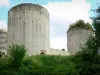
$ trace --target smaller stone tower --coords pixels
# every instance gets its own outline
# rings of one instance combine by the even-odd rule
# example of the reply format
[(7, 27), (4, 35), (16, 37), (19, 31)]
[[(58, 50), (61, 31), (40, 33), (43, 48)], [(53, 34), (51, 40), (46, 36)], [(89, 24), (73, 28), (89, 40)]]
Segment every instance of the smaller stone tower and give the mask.
[(0, 30), (0, 52), (4, 54), (7, 54), (7, 48), (6, 50), (7, 46), (6, 43), (7, 45), (7, 40), (6, 35), (7, 37), (7, 32), (1, 29)]
[(84, 46), (84, 44), (85, 44), (87, 40), (89, 35), (92, 34), (93, 29), (92, 28), (90, 24), (88, 23), (84, 23), (84, 21), (82, 20), (80, 20), (75, 23), (71, 25), (70, 26), (67, 32), (67, 44), (68, 52), (69, 50), (70, 54), (74, 54), (82, 49), (79, 47)]

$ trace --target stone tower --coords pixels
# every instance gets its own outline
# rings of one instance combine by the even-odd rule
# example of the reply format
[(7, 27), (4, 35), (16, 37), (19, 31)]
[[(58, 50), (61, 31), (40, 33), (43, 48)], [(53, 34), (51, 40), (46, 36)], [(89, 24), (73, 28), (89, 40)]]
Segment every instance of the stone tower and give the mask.
[(20, 44), (18, 45), (22, 44), (25, 45), (28, 50), (28, 55), (33, 55), (40, 54), (40, 51), (43, 50), (47, 51), (47, 54), (50, 46), (49, 31), (49, 14), (47, 10), (43, 7), (37, 4), (25, 3), (24, 4), (20, 4), (15, 6), (8, 11), (8, 45), (15, 44)]
[(84, 21), (80, 20), (78, 21), (74, 24), (72, 24), (69, 28), (67, 32), (67, 44), (68, 52), (69, 50), (70, 54), (74, 54), (79, 51), (82, 49), (80, 48), (82, 45), (83, 47), (86, 42), (90, 34), (92, 34), (92, 30), (93, 30), (89, 23), (84, 23)]

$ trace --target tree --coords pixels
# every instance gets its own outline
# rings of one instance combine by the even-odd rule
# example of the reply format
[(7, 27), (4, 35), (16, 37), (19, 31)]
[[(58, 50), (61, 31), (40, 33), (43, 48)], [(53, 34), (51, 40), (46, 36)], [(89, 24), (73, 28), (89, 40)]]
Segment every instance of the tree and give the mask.
[(97, 8), (99, 9), (93, 10), (96, 12), (96, 16), (94, 17), (92, 17), (93, 22), (92, 26), (93, 24), (94, 31), (94, 35), (91, 36), (91, 34), (87, 41), (85, 45), (85, 47), (84, 45), (81, 49), (83, 50), (81, 51), (80, 52), (76, 54), (77, 59), (79, 60), (80, 56), (82, 60), (77, 62), (83, 62), (78, 64), (80, 65), (77, 65), (80, 69), (79, 68), (80, 72), (79, 71), (80, 75), (100, 75), (100, 55), (98, 55), (98, 49), (100, 49), (100, 7)]
[(12, 60), (12, 64), (14, 69), (17, 70), (18, 70), (21, 65), (21, 63), (26, 53), (26, 49), (25, 46), (21, 45), (16, 45), (18, 44), (9, 46), (9, 55), (11, 56)]
[(95, 34), (95, 40), (96, 38), (95, 43), (96, 47), (95, 45), (95, 50), (98, 50), (100, 46), (100, 7), (99, 7), (95, 10), (93, 11), (97, 14), (96, 15), (95, 17), (92, 17), (93, 25), (94, 30)]

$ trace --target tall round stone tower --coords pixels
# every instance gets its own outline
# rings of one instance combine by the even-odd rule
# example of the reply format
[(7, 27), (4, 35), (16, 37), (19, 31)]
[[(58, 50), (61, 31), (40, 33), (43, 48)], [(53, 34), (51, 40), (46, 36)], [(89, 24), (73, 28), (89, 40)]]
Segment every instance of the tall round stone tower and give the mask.
[(40, 54), (41, 50), (45, 50), (48, 54), (49, 46), (50, 48), (49, 29), (49, 14), (47, 10), (43, 7), (37, 4), (25, 3), (24, 4), (20, 4), (16, 6), (15, 6), (8, 11), (8, 45), (15, 44), (20, 44), (18, 45), (22, 44), (25, 45), (28, 50), (28, 55), (33, 55)]
[(77, 52), (81, 50), (81, 48), (79, 47), (81, 47), (82, 45), (83, 47), (86, 42), (90, 34), (92, 34), (92, 30), (93, 30), (90, 24), (88, 23), (84, 23), (84, 21), (80, 20), (75, 23), (71, 25), (70, 26), (67, 32), (67, 48), (70, 53), (71, 54), (75, 54)]

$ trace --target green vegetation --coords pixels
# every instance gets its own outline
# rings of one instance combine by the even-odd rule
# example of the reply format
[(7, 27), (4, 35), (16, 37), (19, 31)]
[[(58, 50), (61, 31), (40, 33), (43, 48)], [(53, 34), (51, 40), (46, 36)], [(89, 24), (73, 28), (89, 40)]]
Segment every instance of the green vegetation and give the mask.
[[(91, 57), (87, 54), (83, 53), (82, 55), (78, 54), (74, 56), (53, 56), (45, 55), (47, 56), (43, 55), (33, 56), (28, 57), (30, 56), (25, 56), (19, 68), (17, 69), (19, 70), (15, 70), (14, 66), (13, 68), (12, 66), (12, 62), (11, 58), (8, 58), (4, 57), (0, 59), (0, 75), (56, 75), (54, 74), (59, 75), (100, 75), (100, 70), (99, 72), (100, 66), (98, 63), (97, 65), (97, 61), (99, 61), (94, 59), (94, 57), (92, 61), (92, 57), (90, 58)], [(99, 60), (99, 57), (95, 58), (97, 59), (98, 58)]]
[(49, 75), (47, 74), (52, 75), (56, 74), (58, 75), (62, 74), (64, 75), (69, 74), (67, 75), (75, 74), (77, 73), (76, 66), (76, 65), (73, 60), (73, 58), (72, 60), (73, 56), (53, 56), (45, 55), (29, 56), (25, 56), (25, 54), (26, 50), (24, 46), (14, 45), (13, 45), (9, 47), (10, 53), (9, 52), (9, 57), (1, 57), (0, 60), (0, 75), (34, 75), (32, 74), (37, 75), (37, 74), (40, 75)]
[(25, 55), (26, 51), (26, 48), (24, 46), (20, 45), (13, 45), (9, 47), (9, 56), (7, 57), (1, 57), (0, 60), (0, 75), (100, 75), (100, 70), (99, 72), (100, 66), (100, 59), (99, 61), (100, 56), (94, 53), (95, 51), (95, 46), (93, 44), (95, 41), (95, 39), (92, 35), (87, 42), (85, 47), (82, 47), (82, 51), (79, 52), (74, 55), (68, 56), (63, 56), (43, 55), (31, 56), (27, 56)]
[(26, 53), (26, 49), (25, 46), (21, 45), (22, 46), (17, 45), (16, 45), (9, 46), (9, 47), (8, 51), (9, 49), (9, 54), (12, 59), (12, 68), (13, 66), (15, 70), (18, 70), (21, 65), (21, 63)]
[(80, 20), (76, 21), (76, 23), (71, 24), (69, 28), (69, 30), (75, 28), (80, 28), (78, 29), (82, 28), (80, 29), (85, 29), (93, 31), (93, 30), (92, 26), (87, 22), (86, 24), (83, 20)]

